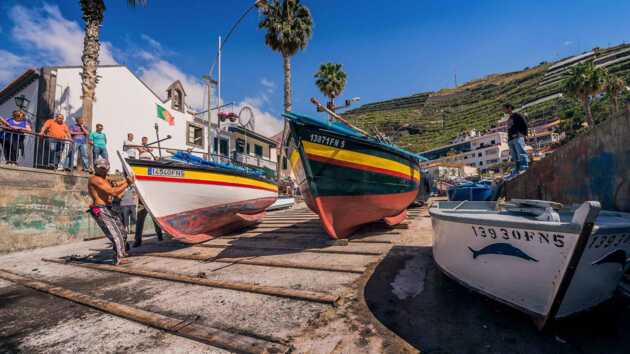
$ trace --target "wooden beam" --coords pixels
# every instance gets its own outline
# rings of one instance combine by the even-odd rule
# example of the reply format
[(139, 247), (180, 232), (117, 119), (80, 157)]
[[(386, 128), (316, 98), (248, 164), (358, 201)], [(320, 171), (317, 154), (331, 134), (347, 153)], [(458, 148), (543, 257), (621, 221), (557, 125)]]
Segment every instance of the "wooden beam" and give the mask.
[(195, 244), (194, 247), (216, 248), (221, 249), (245, 249), (258, 250), (281, 251), (292, 251), (308, 253), (333, 254), (355, 255), (368, 256), (379, 256), (383, 253), (376, 251), (363, 251), (341, 250), (333, 250), (324, 248), (320, 249), (313, 249), (315, 248), (308, 249), (293, 247), (271, 246), (267, 246), (253, 245), (249, 246), (243, 245), (225, 245), (205, 244)]
[(138, 276), (179, 282), (210, 287), (249, 292), (282, 297), (307, 301), (331, 304), (335, 304), (339, 297), (334, 295), (318, 292), (260, 285), (248, 283), (217, 280), (195, 277), (185, 274), (163, 271), (158, 271), (137, 267), (132, 268), (101, 264), (73, 261), (66, 261), (62, 259), (42, 259), (43, 261), (61, 264), (77, 266), (92, 269), (126, 274)]
[(181, 336), (195, 340), (217, 347), (232, 351), (251, 353), (286, 353), (290, 351), (288, 346), (238, 334), (228, 332), (210, 327), (202, 326), (134, 307), (112, 302), (61, 287), (57, 285), (16, 274), (7, 270), (0, 269), (0, 278), (5, 280), (77, 303), (120, 317), (137, 322)]
[(311, 230), (322, 230), (322, 227), (319, 225), (309, 225), (301, 226), (297, 224), (283, 225), (265, 225), (263, 224), (258, 226), (255, 229), (251, 229), (254, 231), (258, 229), (263, 230), (284, 229), (291, 229), (296, 230), (294, 229)]
[(270, 267), (287, 268), (334, 272), (340, 272), (361, 274), (365, 271), (365, 267), (360, 267), (337, 265), (320, 265), (306, 264), (294, 262), (290, 262), (279, 260), (273, 260), (241, 259), (227, 259), (208, 257), (201, 255), (185, 255), (174, 253), (144, 253), (138, 255), (145, 256), (167, 258), (182, 259), (208, 262), (212, 262), (234, 264), (239, 264)]
[(352, 239), (348, 242), (353, 243), (379, 243), (390, 244), (393, 242), (390, 240), (379, 240), (361, 239), (356, 239), (354, 240)]

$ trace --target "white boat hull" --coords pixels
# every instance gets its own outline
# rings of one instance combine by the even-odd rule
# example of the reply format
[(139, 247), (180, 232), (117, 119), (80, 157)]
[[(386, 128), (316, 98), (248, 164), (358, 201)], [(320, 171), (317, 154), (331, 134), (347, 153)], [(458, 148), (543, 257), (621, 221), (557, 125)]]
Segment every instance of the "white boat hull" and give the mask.
[[(467, 286), (490, 297), (526, 312), (543, 324), (553, 318), (562, 318), (595, 306), (611, 298), (623, 275), (626, 260), (630, 255), (630, 223), (612, 228), (587, 222), (566, 222), (562, 225), (551, 222), (523, 222), (496, 222), (491, 213), (450, 213), (446, 210), (430, 208), (434, 232), (433, 254), (436, 263), (446, 274)], [(605, 211), (598, 220), (605, 220)], [(597, 211), (590, 216), (597, 217)]]
[(265, 209), (277, 200), (277, 186), (270, 182), (260, 179), (219, 169), (206, 169), (193, 166), (177, 165), (162, 167), (153, 167), (148, 163), (137, 160), (128, 162), (123, 159), (123, 166), (127, 173), (135, 176), (135, 188), (144, 205), (149, 211), (161, 228), (176, 239), (186, 243), (196, 243), (203, 242), (226, 233), (260, 222), (265, 214)]

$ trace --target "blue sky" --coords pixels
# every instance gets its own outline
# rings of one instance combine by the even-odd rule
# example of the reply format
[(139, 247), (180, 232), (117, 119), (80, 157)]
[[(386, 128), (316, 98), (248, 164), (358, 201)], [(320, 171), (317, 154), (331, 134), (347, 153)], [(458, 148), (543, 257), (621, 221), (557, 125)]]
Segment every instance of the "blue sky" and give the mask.
[[(583, 0), (531, 1), (400, 0), (396, 1), (320, 0), (302, 0), (311, 9), (315, 24), (314, 35), (306, 50), (293, 58), (294, 111), (313, 114), (314, 110), (307, 99), (318, 94), (312, 77), (320, 63), (330, 61), (342, 63), (348, 74), (348, 84), (343, 97), (360, 96), (363, 103), (453, 86), (455, 72), (459, 83), (493, 73), (515, 70), (584, 51), (596, 46), (608, 46), (630, 40), (630, 2)], [(105, 45), (103, 61), (126, 64), (159, 92), (173, 78), (181, 78), (188, 90), (191, 101), (202, 104), (203, 87), (199, 78), (206, 73), (214, 58), (217, 36), (226, 32), (251, 1), (165, 1), (149, 0), (147, 7), (129, 8), (124, 0), (106, 0), (107, 8), (101, 37)], [(4, 84), (26, 67), (56, 64), (78, 64), (80, 60), (82, 22), (79, 1), (3, 0), (0, 6), (0, 85)], [(282, 58), (264, 45), (263, 32), (257, 29), (258, 15), (253, 12), (246, 18), (224, 49), (223, 94), (225, 101), (246, 102), (257, 107), (256, 113), (271, 119), (282, 111)]]

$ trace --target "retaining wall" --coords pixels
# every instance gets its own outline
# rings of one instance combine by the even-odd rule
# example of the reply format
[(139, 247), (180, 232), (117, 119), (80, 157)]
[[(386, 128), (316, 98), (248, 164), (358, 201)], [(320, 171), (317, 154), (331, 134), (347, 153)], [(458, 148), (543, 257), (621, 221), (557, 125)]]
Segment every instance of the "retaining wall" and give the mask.
[(16, 167), (1, 166), (0, 171), (0, 253), (4, 253), (33, 248), (42, 247), (77, 241), (103, 235), (95, 223), (85, 211), (90, 202), (87, 192), (87, 177), (70, 175), (62, 172)]
[(586, 134), (576, 138), (547, 157), (532, 164), (528, 171), (506, 184), (506, 198), (524, 198), (550, 200), (567, 204), (572, 203), (580, 203), (587, 200), (596, 200), (601, 202), (604, 209), (630, 212), (630, 113), (627, 109), (623, 114), (612, 117), (598, 125)]

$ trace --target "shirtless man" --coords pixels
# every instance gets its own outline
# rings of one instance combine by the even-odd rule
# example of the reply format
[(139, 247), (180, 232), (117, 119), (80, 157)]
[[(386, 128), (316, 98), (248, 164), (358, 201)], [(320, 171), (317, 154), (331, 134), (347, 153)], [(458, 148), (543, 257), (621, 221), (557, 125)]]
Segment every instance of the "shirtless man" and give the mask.
[(105, 235), (112, 243), (114, 251), (114, 256), (113, 263), (117, 265), (121, 264), (121, 259), (127, 257), (126, 248), (126, 232), (121, 220), (117, 214), (112, 209), (111, 203), (113, 197), (120, 197), (133, 182), (133, 178), (129, 177), (121, 185), (114, 187), (105, 179), (110, 167), (108, 161), (104, 159), (98, 159), (94, 162), (95, 174), (88, 179), (88, 192), (93, 202), (89, 210), (94, 219)]

